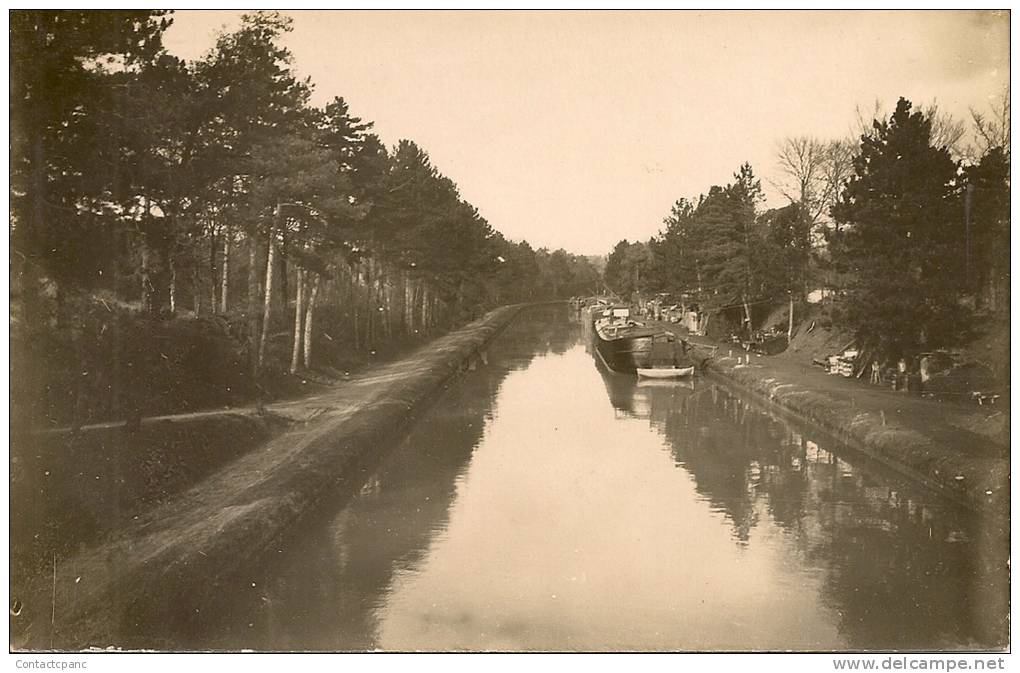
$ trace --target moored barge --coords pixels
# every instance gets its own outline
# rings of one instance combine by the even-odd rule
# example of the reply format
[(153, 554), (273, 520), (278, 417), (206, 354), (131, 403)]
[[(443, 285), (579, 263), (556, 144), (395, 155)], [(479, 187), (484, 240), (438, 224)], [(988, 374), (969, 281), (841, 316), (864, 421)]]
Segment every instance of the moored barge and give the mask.
[(595, 321), (594, 332), (596, 352), (608, 368), (618, 372), (637, 372), (641, 369), (646, 376), (683, 376), (693, 374), (693, 364), (687, 352), (686, 343), (678, 339), (673, 333), (639, 324), (629, 318), (629, 309), (614, 307), (606, 310), (604, 315)]

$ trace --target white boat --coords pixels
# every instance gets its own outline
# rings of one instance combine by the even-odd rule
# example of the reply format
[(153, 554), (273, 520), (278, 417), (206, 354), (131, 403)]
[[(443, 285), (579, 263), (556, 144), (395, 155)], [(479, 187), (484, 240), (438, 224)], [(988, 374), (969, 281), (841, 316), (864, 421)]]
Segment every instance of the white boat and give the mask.
[(654, 378), (662, 379), (663, 378), (683, 378), (693, 375), (694, 371), (694, 366), (688, 366), (686, 367), (672, 367), (650, 368), (638, 368), (637, 373), (639, 377)]
[(695, 388), (695, 379), (692, 375), (691, 377), (667, 379), (653, 378), (642, 378), (640, 377), (636, 379), (636, 385), (637, 389), (661, 388), (667, 388), (671, 390), (683, 389), (693, 391)]

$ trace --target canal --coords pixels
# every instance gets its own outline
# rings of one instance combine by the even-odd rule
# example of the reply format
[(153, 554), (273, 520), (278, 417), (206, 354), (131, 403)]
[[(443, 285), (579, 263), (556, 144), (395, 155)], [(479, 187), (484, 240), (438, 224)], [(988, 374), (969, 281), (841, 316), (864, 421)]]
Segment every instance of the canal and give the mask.
[(332, 650), (774, 650), (981, 649), (1004, 643), (1008, 588), (1005, 533), (880, 469), (819, 434), (784, 420), (706, 377), (690, 383), (646, 383), (598, 369), (587, 346), (583, 328), (568, 308), (553, 306), (526, 311), (495, 340), (471, 370), (454, 381), (393, 448), (388, 446), (356, 495), (338, 498), (228, 585), (210, 589), (210, 606), (179, 624), (160, 624), (161, 646), (182, 649)]

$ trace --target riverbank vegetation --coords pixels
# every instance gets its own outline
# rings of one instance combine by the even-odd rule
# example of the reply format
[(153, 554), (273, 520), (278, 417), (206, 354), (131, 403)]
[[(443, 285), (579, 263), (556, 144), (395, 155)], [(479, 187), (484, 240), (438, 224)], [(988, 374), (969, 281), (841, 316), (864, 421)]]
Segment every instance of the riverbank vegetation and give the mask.
[[(971, 128), (930, 106), (919, 109), (903, 98), (888, 116), (877, 109), (871, 123), (861, 123), (857, 140), (789, 138), (777, 144), (777, 187), (790, 203), (763, 210), (761, 182), (748, 163), (740, 167), (729, 184), (713, 187), (695, 199), (679, 198), (666, 218), (662, 230), (649, 241), (619, 242), (606, 261), (606, 284), (621, 295), (669, 293), (673, 300), (717, 317), (714, 328), (750, 335), (770, 315), (787, 306), (857, 338), (860, 346), (881, 362), (915, 358), (919, 353), (962, 346), (1008, 324), (1009, 284), (1009, 100), (1007, 92), (991, 114), (973, 110)], [(983, 354), (1003, 372), (1008, 353)]]
[(314, 84), (300, 77), (280, 39), (290, 30), (290, 20), (272, 11), (246, 15), (237, 30), (222, 33), (206, 56), (188, 63), (165, 51), (161, 39), (173, 16), (163, 11), (18, 11), (11, 14), (11, 145), (12, 415), (17, 423), (60, 425), (188, 410), (283, 394), (301, 386), (294, 374), (336, 375), (468, 320), (497, 305), (566, 297), (591, 291), (598, 274), (586, 258), (509, 240), (502, 236), (432, 163), (426, 150), (409, 139), (388, 147), (340, 96), (319, 107), (310, 102)]

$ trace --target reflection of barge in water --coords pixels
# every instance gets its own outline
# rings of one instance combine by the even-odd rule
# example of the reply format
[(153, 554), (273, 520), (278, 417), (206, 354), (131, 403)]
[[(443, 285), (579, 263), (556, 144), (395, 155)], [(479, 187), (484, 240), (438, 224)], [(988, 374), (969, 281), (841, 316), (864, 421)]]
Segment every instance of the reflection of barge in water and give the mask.
[(608, 368), (620, 372), (636, 372), (651, 378), (672, 378), (692, 375), (694, 368), (688, 350), (688, 345), (671, 332), (644, 326), (630, 319), (628, 308), (608, 308), (594, 323), (594, 335), (596, 352)]
[(670, 413), (684, 407), (686, 399), (695, 393), (695, 379), (665, 380), (642, 379), (613, 371), (597, 359), (597, 368), (600, 373), (612, 407), (620, 414), (627, 417), (655, 420), (658, 416), (660, 420)]

